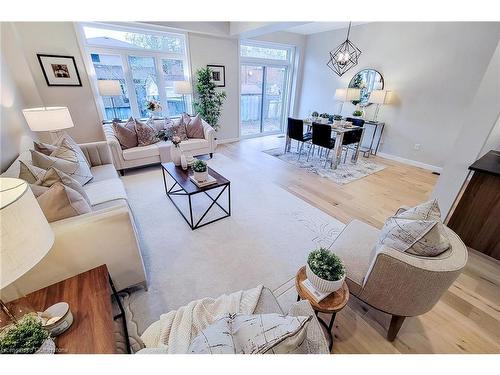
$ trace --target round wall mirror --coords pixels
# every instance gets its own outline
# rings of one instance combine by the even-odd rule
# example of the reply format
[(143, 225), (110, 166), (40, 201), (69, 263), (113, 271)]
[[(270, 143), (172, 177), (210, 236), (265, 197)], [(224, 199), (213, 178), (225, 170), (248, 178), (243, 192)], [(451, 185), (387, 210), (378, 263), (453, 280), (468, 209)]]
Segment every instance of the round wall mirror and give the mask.
[(351, 88), (358, 88), (361, 90), (360, 99), (359, 101), (353, 101), (352, 103), (356, 105), (358, 104), (361, 106), (367, 106), (371, 104), (368, 101), (370, 94), (373, 90), (382, 90), (384, 87), (384, 80), (381, 74), (377, 70), (371, 69), (364, 69), (355, 74), (351, 80), (348, 87)]

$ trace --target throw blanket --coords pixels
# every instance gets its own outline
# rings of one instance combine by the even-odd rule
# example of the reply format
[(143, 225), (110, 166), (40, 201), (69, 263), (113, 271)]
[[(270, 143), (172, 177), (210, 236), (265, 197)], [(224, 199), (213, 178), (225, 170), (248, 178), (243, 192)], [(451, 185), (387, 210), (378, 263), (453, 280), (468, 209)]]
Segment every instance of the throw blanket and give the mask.
[(263, 286), (262, 285), (246, 291), (240, 291), (227, 295), (223, 295), (217, 298), (206, 298), (191, 302), (175, 311), (171, 311), (160, 316), (160, 320), (152, 324), (146, 329), (141, 338), (147, 348), (163, 348), (162, 353), (171, 353), (186, 354), (192, 340), (201, 331), (213, 323), (219, 316), (229, 313), (234, 313), (253, 314), (261, 294)]
[(161, 163), (171, 162), (170, 146), (171, 144), (164, 141), (161, 141), (156, 143), (157, 146), (159, 150), (159, 155)]

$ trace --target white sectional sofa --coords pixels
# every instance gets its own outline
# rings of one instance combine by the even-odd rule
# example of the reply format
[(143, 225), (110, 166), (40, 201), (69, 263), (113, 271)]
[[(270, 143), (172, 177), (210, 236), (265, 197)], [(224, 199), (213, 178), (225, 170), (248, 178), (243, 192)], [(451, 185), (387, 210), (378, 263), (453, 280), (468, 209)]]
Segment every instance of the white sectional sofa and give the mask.
[[(118, 140), (113, 130), (112, 124), (104, 124), (103, 129), (112, 154), (114, 164), (117, 169), (123, 176), (125, 169), (160, 163), (160, 151), (159, 147), (165, 147), (169, 148), (172, 145), (170, 141), (165, 142), (163, 141), (147, 146), (142, 146), (126, 149), (122, 149)], [(182, 142), (180, 146), (183, 153), (187, 156), (193, 156), (205, 154), (212, 156), (216, 148), (215, 131), (210, 125), (204, 122), (204, 139), (190, 139)], [(166, 162), (170, 160), (164, 160), (161, 162)]]
[[(48, 254), (32, 269), (10, 286), (1, 290), (1, 299), (9, 301), (22, 295), (50, 285), (103, 264), (107, 265), (111, 277), (118, 290), (140, 284), (146, 287), (146, 275), (133, 216), (128, 203), (125, 188), (115, 169), (107, 141), (79, 144), (92, 168), (93, 179), (83, 186), (91, 202), (92, 212), (50, 223), (55, 236), (55, 242)], [(30, 152), (26, 149), (14, 162), (1, 177), (19, 177), (19, 159), (31, 164)]]

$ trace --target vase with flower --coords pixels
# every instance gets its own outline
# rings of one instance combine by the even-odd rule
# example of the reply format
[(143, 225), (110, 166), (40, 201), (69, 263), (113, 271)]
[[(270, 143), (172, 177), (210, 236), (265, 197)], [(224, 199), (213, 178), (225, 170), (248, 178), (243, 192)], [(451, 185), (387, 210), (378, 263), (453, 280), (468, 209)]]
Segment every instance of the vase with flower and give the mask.
[(157, 101), (154, 100), (150, 100), (146, 102), (146, 108), (151, 114), (151, 118), (156, 119), (154, 118), (159, 118), (159, 116), (162, 110), (162, 108), (161, 104)]
[(170, 149), (171, 157), (172, 161), (176, 166), (180, 166), (181, 165), (181, 161), (182, 151), (180, 147), (181, 142), (181, 138), (175, 135), (171, 138), (172, 146)]

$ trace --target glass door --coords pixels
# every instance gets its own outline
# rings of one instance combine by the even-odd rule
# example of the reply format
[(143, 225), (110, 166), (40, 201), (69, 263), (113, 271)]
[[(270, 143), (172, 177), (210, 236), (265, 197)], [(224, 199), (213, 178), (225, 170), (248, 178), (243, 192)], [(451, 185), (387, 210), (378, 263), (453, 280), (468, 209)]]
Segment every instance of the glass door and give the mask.
[(284, 115), (287, 87), (287, 67), (249, 64), (241, 64), (241, 73), (240, 122), (242, 136), (252, 136), (267, 133), (278, 132), (282, 130)]

